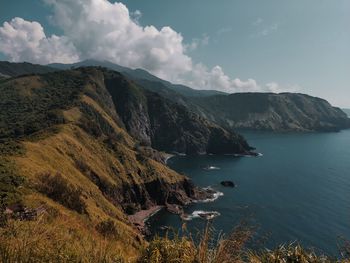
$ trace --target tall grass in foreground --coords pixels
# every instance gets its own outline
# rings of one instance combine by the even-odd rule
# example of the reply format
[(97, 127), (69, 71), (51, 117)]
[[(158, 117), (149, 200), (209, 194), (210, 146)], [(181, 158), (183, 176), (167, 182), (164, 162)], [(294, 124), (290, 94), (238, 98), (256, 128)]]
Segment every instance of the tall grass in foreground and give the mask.
[(350, 263), (350, 244), (345, 243), (341, 260), (324, 255), (315, 253), (313, 249), (306, 249), (296, 243), (291, 243), (287, 245), (282, 245), (273, 250), (263, 249), (253, 250), (247, 249), (246, 244), (252, 237), (254, 230), (245, 224), (239, 224), (228, 237), (219, 237), (215, 240), (213, 236), (213, 231), (208, 223), (200, 238), (200, 241), (196, 243), (190, 236), (183, 236), (175, 235), (175, 238), (170, 239), (167, 234), (164, 238), (156, 237), (143, 252), (143, 253), (138, 263), (166, 263), (170, 262), (183, 263), (238, 263), (242, 262), (259, 263), (327, 263), (331, 262)]
[[(229, 236), (215, 236), (214, 232), (209, 223), (200, 236), (200, 240), (195, 242), (190, 235), (176, 235), (170, 239), (168, 235), (164, 237), (156, 237), (144, 247), (140, 257), (132, 259), (122, 257), (117, 245), (113, 239), (101, 238), (93, 230), (90, 235), (77, 230), (78, 226), (66, 219), (56, 220), (53, 225), (41, 218), (34, 221), (27, 221), (9, 220), (5, 228), (0, 228), (0, 263), (9, 263), (59, 262), (66, 263), (70, 262), (113, 263), (135, 262), (142, 263), (228, 263), (232, 262), (273, 263), (310, 263), (349, 262), (350, 247), (346, 242), (344, 248), (343, 259), (336, 259), (317, 254), (312, 250), (305, 249), (298, 244), (292, 243), (288, 245), (280, 246), (276, 249), (272, 250), (263, 249), (259, 250), (250, 250), (246, 248), (246, 244), (252, 237), (255, 230), (242, 223), (234, 229)], [(66, 229), (68, 224), (72, 224), (70, 228)], [(104, 230), (109, 229), (111, 227), (104, 227)]]
[(91, 235), (83, 235), (74, 229), (77, 225), (73, 225), (71, 229), (66, 228), (71, 222), (63, 218), (61, 221), (55, 221), (55, 225), (49, 224), (41, 218), (34, 221), (26, 221), (10, 220), (5, 228), (0, 228), (0, 263), (32, 263), (60, 262), (64, 263), (73, 262), (98, 262), (115, 263), (124, 262), (113, 241), (101, 238), (91, 232)]

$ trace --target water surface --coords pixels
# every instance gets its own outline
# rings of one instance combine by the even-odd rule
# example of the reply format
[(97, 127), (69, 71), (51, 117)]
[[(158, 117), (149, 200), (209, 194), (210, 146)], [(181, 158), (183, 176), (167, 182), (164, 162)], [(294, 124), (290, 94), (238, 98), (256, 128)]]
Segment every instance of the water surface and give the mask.
[[(199, 156), (183, 156), (175, 157), (169, 160), (169, 166), (178, 172), (185, 173), (198, 185), (204, 187), (210, 186), (225, 194), (214, 202), (194, 204), (185, 209), (188, 214), (198, 210), (213, 211), (218, 211), (221, 215), (213, 220), (215, 230), (227, 233), (243, 218), (248, 218), (253, 225), (258, 226), (257, 239), (268, 237), (264, 245), (270, 248), (282, 243), (297, 240), (307, 246), (315, 247), (331, 254), (336, 254), (338, 250), (337, 245), (340, 235), (350, 239), (350, 129), (337, 133), (284, 134), (268, 133), (244, 133), (250, 144), (257, 148), (257, 151), (263, 153), (263, 157), (241, 157), (209, 155)], [(163, 234), (160, 226), (171, 226), (178, 230), (183, 223), (178, 216), (162, 211), (153, 217), (149, 222), (153, 233)], [(204, 220), (198, 218), (187, 222), (187, 229), (195, 235), (205, 224)], [(225, 188), (219, 184), (224, 180), (232, 180), (237, 184), (237, 188)], [(217, 166), (219, 170), (204, 170), (203, 166)]]

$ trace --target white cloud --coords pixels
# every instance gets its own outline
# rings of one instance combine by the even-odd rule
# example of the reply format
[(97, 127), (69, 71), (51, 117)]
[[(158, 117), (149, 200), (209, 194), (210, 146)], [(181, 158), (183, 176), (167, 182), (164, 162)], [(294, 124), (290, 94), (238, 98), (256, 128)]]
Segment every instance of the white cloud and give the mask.
[(184, 78), (184, 83), (194, 88), (207, 89), (205, 90), (213, 89), (222, 91), (230, 93), (237, 92), (270, 92), (274, 93), (287, 92), (295, 92), (301, 89), (298, 85), (292, 85), (282, 86), (275, 82), (271, 82), (261, 86), (255, 80), (250, 78), (244, 81), (238, 78), (232, 79), (224, 73), (221, 67), (217, 65), (210, 70), (203, 64), (196, 64), (191, 72), (185, 80)]
[(275, 93), (286, 92), (297, 92), (301, 90), (301, 87), (298, 85), (293, 84), (295, 85), (280, 86), (278, 83), (274, 82), (270, 82), (272, 83), (268, 83), (264, 86), (266, 86), (266, 91)]
[(5, 22), (1, 28), (0, 26), (0, 51), (10, 58), (11, 61), (29, 61), (37, 63), (64, 62), (63, 63), (77, 62), (79, 58), (76, 53), (77, 52), (74, 46), (67, 37), (61, 37), (54, 35), (50, 37), (46, 37), (42, 26), (37, 22), (32, 22), (26, 21), (21, 18), (16, 17), (9, 22)]
[(269, 89), (278, 89), (273, 85), (260, 87), (255, 80), (249, 79), (245, 81), (238, 79), (232, 79), (226, 75), (220, 66), (216, 66), (211, 69), (200, 63), (195, 64), (187, 52), (192, 48), (208, 44), (209, 38), (206, 34), (199, 39), (194, 39), (189, 46), (184, 43), (182, 35), (171, 28), (166, 26), (160, 29), (151, 25), (143, 27), (139, 23), (141, 12), (137, 11), (130, 13), (127, 7), (121, 3), (112, 3), (106, 0), (43, 0), (53, 9), (53, 14), (49, 19), (63, 32), (63, 36), (46, 36), (43, 27), (37, 22), (29, 22), (17, 17), (0, 27), (0, 51), (13, 61), (28, 61), (42, 64), (56, 62), (68, 63), (86, 59), (106, 60), (132, 68), (143, 68), (160, 77), (173, 82), (185, 84), (197, 89), (215, 89), (228, 92), (247, 91), (263, 91)]
[(185, 54), (185, 48), (182, 35), (169, 27), (164, 27), (159, 30), (153, 26), (142, 27), (132, 19), (128, 9), (123, 3), (111, 3), (106, 0), (45, 0), (54, 10), (53, 20), (57, 26), (61, 28), (66, 36), (71, 40), (78, 49), (80, 58), (85, 59), (90, 58), (103, 60), (107, 60), (133, 68), (138, 67), (146, 69), (159, 76), (171, 80), (175, 80), (178, 75), (191, 69), (192, 63), (191, 58)]

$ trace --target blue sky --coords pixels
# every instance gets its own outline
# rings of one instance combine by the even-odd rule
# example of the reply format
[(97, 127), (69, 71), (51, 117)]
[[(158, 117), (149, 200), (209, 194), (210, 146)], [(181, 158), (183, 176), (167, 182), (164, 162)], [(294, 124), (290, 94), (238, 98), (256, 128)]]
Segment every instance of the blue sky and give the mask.
[[(0, 23), (9, 22), (16, 16), (28, 21), (36, 21), (40, 23), (48, 39), (53, 33), (60, 37), (55, 47), (61, 56), (40, 57), (23, 51), (19, 57), (15, 56), (15, 50), (2, 51), (0, 42), (0, 59), (18, 60), (25, 59), (40, 63), (56, 61), (62, 59), (64, 63), (69, 58), (81, 59), (90, 57), (105, 59), (131, 67), (142, 67), (157, 75), (173, 81), (190, 85), (196, 88), (210, 88), (224, 90), (229, 92), (246, 91), (296, 91), (325, 98), (335, 106), (350, 107), (350, 0), (291, 0), (287, 1), (273, 0), (223, 0), (219, 1), (201, 0), (180, 0), (176, 1), (164, 0), (122, 0), (130, 13), (131, 19), (142, 29), (148, 25), (153, 25), (159, 32), (158, 42), (164, 41), (164, 46), (160, 46), (155, 57), (140, 60), (123, 56), (125, 49), (121, 55), (110, 47), (96, 43), (91, 47), (86, 44), (91, 38), (83, 42), (75, 39), (71, 30), (79, 28), (59, 21), (61, 14), (56, 3), (45, 4), (41, 1), (13, 0), (2, 0), (0, 4)], [(112, 14), (114, 6), (104, 5), (103, 0), (87, 0), (99, 2), (104, 6), (103, 10), (111, 9), (111, 12), (94, 14), (96, 18), (109, 17), (110, 28), (124, 18), (118, 13)], [(143, 33), (141, 38), (146, 44), (132, 42), (131, 46), (135, 46), (133, 53), (140, 57), (137, 51), (147, 53), (150, 49), (150, 36)], [(66, 8), (84, 8), (85, 2), (80, 7), (69, 0), (60, 0), (66, 3)], [(160, 32), (164, 26), (169, 26), (174, 32)], [(86, 34), (100, 34), (87, 28), (82, 31)], [(87, 22), (83, 16), (75, 18), (83, 25)], [(177, 50), (174, 56), (168, 54), (173, 48)], [(107, 55), (95, 50), (108, 50)], [(118, 42), (118, 50), (126, 48)], [(181, 45), (176, 37), (182, 35)], [(0, 35), (0, 41), (8, 35)], [(116, 43), (121, 38), (115, 38)], [(10, 46), (16, 46), (13, 41)], [(54, 42), (49, 39), (48, 43)]]

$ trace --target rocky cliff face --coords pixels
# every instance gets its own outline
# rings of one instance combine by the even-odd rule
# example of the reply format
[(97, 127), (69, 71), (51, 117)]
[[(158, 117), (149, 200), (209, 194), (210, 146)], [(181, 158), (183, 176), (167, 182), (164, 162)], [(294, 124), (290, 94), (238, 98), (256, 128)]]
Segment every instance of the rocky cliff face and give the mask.
[(205, 98), (196, 98), (195, 101), (203, 110), (207, 117), (227, 127), (243, 129), (265, 130), (278, 131), (335, 131), (350, 127), (350, 123), (345, 113), (338, 108), (333, 107), (326, 101), (322, 99), (302, 94), (288, 93), (277, 94), (267, 93), (239, 93), (223, 96), (222, 95)]
[(106, 86), (111, 95), (118, 114), (120, 115), (127, 130), (143, 144), (149, 145), (158, 150), (172, 152), (177, 152), (189, 154), (208, 153), (247, 153), (250, 149), (248, 143), (240, 136), (233, 132), (228, 131), (192, 111), (185, 106), (172, 101), (156, 93), (139, 87), (134, 83), (129, 81), (123, 76), (114, 72), (107, 71), (105, 74), (105, 80)]

